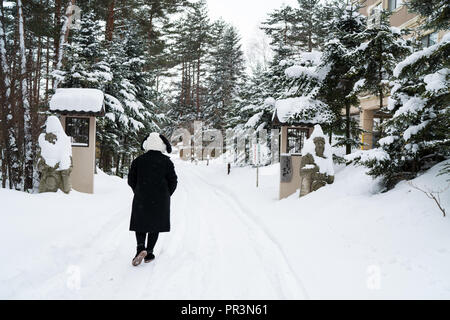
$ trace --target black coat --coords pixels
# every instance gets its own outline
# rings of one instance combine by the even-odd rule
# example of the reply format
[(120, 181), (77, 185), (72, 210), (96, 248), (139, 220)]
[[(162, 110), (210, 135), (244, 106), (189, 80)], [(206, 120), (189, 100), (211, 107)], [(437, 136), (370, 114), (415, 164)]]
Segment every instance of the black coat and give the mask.
[(150, 151), (138, 157), (132, 162), (128, 178), (128, 183), (133, 190), (134, 194), (130, 227), (130, 231), (146, 233), (153, 232), (170, 232), (170, 198), (177, 186), (177, 176), (174, 169), (174, 166), (170, 158), (157, 151)]

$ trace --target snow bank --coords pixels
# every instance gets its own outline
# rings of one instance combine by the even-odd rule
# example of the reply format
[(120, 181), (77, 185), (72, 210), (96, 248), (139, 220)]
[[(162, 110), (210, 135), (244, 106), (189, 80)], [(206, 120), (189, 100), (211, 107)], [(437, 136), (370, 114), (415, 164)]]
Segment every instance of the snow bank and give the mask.
[[(297, 194), (278, 202), (279, 173), (273, 165), (266, 170), (273, 175), (260, 175), (260, 184), (257, 190), (254, 185), (254, 170), (247, 168), (233, 168), (230, 176), (225, 175), (223, 165), (201, 170), (208, 181), (237, 202), (245, 213), (245, 217), (255, 221), (279, 247), (306, 290), (310, 299), (450, 299), (450, 250), (447, 245), (450, 241), (450, 220), (443, 217), (434, 202), (405, 182), (398, 184), (396, 188), (386, 193), (380, 193), (380, 183), (364, 173), (367, 169), (351, 165), (337, 167), (335, 183), (299, 199)], [(436, 176), (442, 168), (442, 163), (416, 179), (412, 183), (425, 188), (444, 189), (448, 184), (446, 176)], [(440, 195), (443, 207), (450, 211), (450, 188)], [(374, 277), (380, 281), (374, 283)]]
[(85, 112), (101, 112), (103, 108), (104, 96), (103, 92), (99, 90), (95, 89), (75, 88), (63, 88), (55, 90), (56, 92), (51, 99), (50, 104), (50, 111), (62, 111)]
[[(126, 268), (135, 247), (134, 235), (128, 231), (132, 193), (124, 180), (117, 177), (106, 175), (99, 170), (95, 177), (95, 191), (93, 195), (81, 193), (73, 190), (67, 195), (60, 191), (55, 193), (29, 194), (12, 190), (0, 189), (0, 201), (2, 205), (0, 221), (0, 240), (3, 244), (0, 248), (0, 299), (61, 299), (100, 298), (101, 294), (112, 297), (114, 291), (105, 289), (105, 285), (112, 284), (111, 267)], [(121, 262), (106, 263), (105, 258), (111, 254), (117, 249)], [(103, 292), (85, 295), (87, 290), (91, 293), (101, 286)], [(122, 297), (127, 295), (124, 283), (121, 290)], [(74, 275), (80, 277), (79, 288), (73, 279), (78, 280)]]
[[(41, 149), (41, 155), (48, 166), (53, 167), (59, 164), (58, 171), (70, 169), (71, 164), (72, 150), (70, 138), (66, 135), (59, 120), (56, 116), (51, 116), (47, 118), (45, 132), (39, 135), (38, 142)], [(51, 143), (45, 139), (46, 134), (48, 134), (51, 133), (55, 135), (56, 139), (55, 143)]]

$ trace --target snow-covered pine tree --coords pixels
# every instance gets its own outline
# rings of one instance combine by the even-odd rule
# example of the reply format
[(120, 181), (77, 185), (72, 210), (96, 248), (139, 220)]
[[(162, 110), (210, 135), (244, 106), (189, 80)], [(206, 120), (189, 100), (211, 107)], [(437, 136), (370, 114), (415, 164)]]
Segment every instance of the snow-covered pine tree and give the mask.
[(296, 16), (296, 11), (293, 7), (284, 5), (279, 9), (277, 9), (272, 12), (268, 14), (268, 18), (261, 24), (261, 29), (269, 36), (271, 40), (270, 44), (273, 49), (281, 48), (285, 48), (289, 47), (289, 56), (283, 56), (282, 59), (286, 59), (294, 54), (294, 47), (296, 44), (297, 38), (294, 32), (295, 28), (295, 24), (299, 21)]
[(113, 167), (116, 174), (122, 176), (127, 173), (132, 157), (140, 151), (141, 141), (146, 133), (153, 131), (157, 128), (154, 104), (151, 101), (153, 94), (148, 82), (153, 78), (145, 69), (145, 46), (137, 35), (136, 29), (130, 26), (123, 31), (117, 34), (109, 44), (109, 52), (107, 62), (110, 66), (113, 78), (105, 87), (106, 117), (98, 122), (102, 130), (97, 131), (97, 137), (100, 144), (100, 167), (108, 173)]
[[(359, 103), (356, 95), (353, 91), (354, 85), (359, 78), (355, 71), (358, 65), (350, 53), (360, 46), (362, 41), (360, 34), (365, 30), (367, 25), (365, 17), (359, 13), (360, 6), (352, 3), (347, 5), (339, 2), (335, 2), (332, 7), (334, 17), (330, 23), (331, 27), (328, 41), (323, 45), (323, 53), (321, 59), (321, 67), (325, 74), (318, 90), (317, 97), (323, 102), (327, 104), (335, 115), (336, 121), (331, 125), (331, 129), (337, 133), (344, 133), (344, 137), (338, 141), (337, 146), (341, 145), (346, 147), (346, 153), (350, 155), (352, 147), (356, 147), (360, 145), (359, 138), (359, 124), (352, 120), (350, 113), (351, 106)], [(341, 117), (343, 108), (345, 111), (345, 119)]]
[[(358, 65), (352, 54), (364, 40), (362, 39), (366, 28), (366, 19), (358, 12), (359, 6), (352, 4), (348, 6), (339, 2), (321, 7), (318, 17), (333, 15), (327, 26), (323, 25), (323, 30), (327, 31), (327, 37), (321, 47), (323, 51), (304, 52), (300, 53), (300, 59), (292, 66), (285, 70), (287, 78), (292, 80), (288, 83), (290, 89), (287, 93), (286, 97), (303, 97), (308, 100), (311, 108), (316, 113), (322, 113), (327, 122), (322, 126), (330, 133), (330, 143), (333, 133), (345, 136), (338, 140), (337, 146), (346, 146), (346, 152), (350, 153), (352, 147), (359, 146), (359, 124), (350, 117), (350, 107), (358, 103), (356, 94), (353, 90), (353, 86), (358, 79), (357, 69)], [(343, 108), (345, 112), (345, 118), (341, 117)]]
[(323, 20), (323, 13), (322, 6), (319, 0), (298, 0), (299, 8), (295, 9), (295, 23), (293, 27), (293, 37), (298, 44), (301, 50), (310, 52), (314, 49), (317, 49), (323, 41), (324, 32), (323, 31), (326, 20)]
[[(173, 121), (179, 125), (184, 125), (193, 121), (203, 119), (205, 110), (206, 100), (208, 95), (206, 74), (207, 74), (209, 62), (208, 59), (210, 51), (220, 43), (212, 43), (211, 38), (211, 26), (208, 15), (206, 1), (200, 1), (191, 5), (193, 7), (176, 23), (175, 38), (175, 44), (173, 50), (172, 60), (177, 61), (179, 69), (180, 80), (174, 84), (175, 97), (173, 98), (172, 107), (169, 111), (169, 116)], [(215, 28), (219, 28), (218, 23)]]
[(213, 42), (217, 44), (211, 53), (210, 74), (208, 81), (209, 94), (205, 111), (205, 119), (208, 119), (208, 126), (221, 130), (225, 128), (229, 117), (232, 117), (233, 111), (237, 107), (238, 89), (244, 74), (244, 66), (243, 53), (241, 48), (239, 35), (234, 27), (219, 21), (216, 23), (213, 35)]
[(408, 0), (405, 4), (411, 12), (419, 13), (424, 21), (422, 21), (426, 30), (450, 30), (450, 5), (449, 1), (445, 0), (429, 0), (425, 1), (421, 0)]
[(404, 38), (407, 32), (395, 27), (391, 27), (389, 19), (390, 13), (387, 11), (381, 11), (379, 22), (366, 29), (359, 37), (363, 42), (358, 48), (351, 53), (356, 64), (355, 71), (358, 75), (359, 80), (355, 83), (354, 92), (358, 94), (371, 94), (378, 97), (380, 110), (383, 110), (383, 101), (390, 89), (390, 80), (392, 77), (394, 68), (406, 55), (411, 53), (412, 47)]
[[(448, 89), (450, 84), (450, 34), (447, 33), (440, 42), (410, 55), (396, 66), (393, 73), (394, 79), (388, 106), (389, 111), (393, 113), (393, 117), (384, 124), (384, 132), (386, 136), (379, 141), (380, 148), (371, 151), (369, 155), (359, 158), (359, 162), (370, 168), (369, 174), (375, 177), (382, 176), (387, 189), (393, 188), (398, 181), (415, 177), (420, 171), (428, 168), (434, 164), (450, 157), (449, 129), (450, 125), (450, 94)], [(411, 8), (424, 17), (426, 22), (424, 29), (436, 31), (447, 29), (449, 20), (441, 18), (448, 11), (448, 5), (443, 1), (431, 1), (424, 3), (413, 1)], [(434, 13), (428, 16), (430, 12)]]
[(260, 67), (256, 67), (252, 74), (246, 77), (245, 82), (239, 89), (239, 98), (235, 108), (229, 113), (229, 117), (227, 125), (227, 128), (233, 128), (240, 124), (244, 124), (256, 114), (259, 114), (258, 121), (254, 122), (253, 125), (258, 126), (265, 120), (261, 118), (264, 113), (260, 113), (263, 111), (262, 105), (264, 100), (267, 95), (264, 84), (264, 70)]
[(270, 44), (274, 54), (269, 66), (264, 75), (264, 86), (267, 94), (264, 98), (272, 98), (276, 99), (280, 97), (285, 93), (287, 86), (285, 80), (285, 69), (293, 64), (298, 55), (299, 49), (298, 37), (295, 33), (296, 24), (299, 20), (296, 14), (296, 9), (284, 5), (279, 9), (275, 10), (269, 14), (267, 19), (261, 24), (261, 28), (271, 40)]
[(65, 51), (64, 62), (61, 69), (53, 71), (53, 75), (61, 87), (72, 88), (94, 88), (102, 90), (105, 86), (112, 78), (109, 65), (106, 61), (107, 53), (104, 46), (104, 33), (95, 17), (94, 12), (88, 11), (82, 15), (79, 29), (72, 30), (72, 34), (69, 40), (65, 45)]

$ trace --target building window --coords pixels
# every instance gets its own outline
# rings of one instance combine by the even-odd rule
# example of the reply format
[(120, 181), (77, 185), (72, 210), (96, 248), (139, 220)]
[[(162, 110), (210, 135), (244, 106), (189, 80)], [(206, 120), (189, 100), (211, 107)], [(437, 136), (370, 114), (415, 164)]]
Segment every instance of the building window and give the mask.
[(438, 43), (438, 33), (436, 32), (429, 34), (421, 38), (420, 40), (422, 48), (430, 47), (431, 46), (437, 43)]
[(389, 0), (388, 3), (388, 9), (392, 11), (398, 8), (403, 5), (403, 0)]
[(374, 6), (370, 9), (369, 16), (371, 16), (379, 14), (382, 10), (382, 4), (380, 1), (380, 3)]
[(89, 118), (66, 117), (66, 134), (71, 137), (72, 142), (72, 146), (85, 147), (89, 147)]
[(380, 2), (380, 3), (370, 8), (369, 12), (369, 16), (367, 21), (368, 27), (371, 27), (379, 24), (380, 20), (380, 15), (383, 8), (382, 6), (382, 2)]
[(309, 136), (309, 129), (307, 128), (288, 128), (287, 131), (287, 153), (292, 154), (297, 154), (301, 153), (304, 143), (304, 142)]

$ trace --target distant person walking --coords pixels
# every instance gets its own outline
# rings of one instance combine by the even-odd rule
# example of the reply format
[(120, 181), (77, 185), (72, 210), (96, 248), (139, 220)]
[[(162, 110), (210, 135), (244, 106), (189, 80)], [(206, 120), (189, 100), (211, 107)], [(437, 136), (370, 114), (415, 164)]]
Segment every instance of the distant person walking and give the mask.
[[(134, 195), (130, 226), (130, 231), (136, 232), (137, 248), (137, 252), (135, 257), (132, 262), (133, 266), (137, 266), (141, 264), (143, 259), (147, 264), (155, 259), (153, 251), (160, 232), (170, 232), (170, 198), (176, 189), (177, 185), (177, 176), (175, 172), (174, 165), (168, 156), (163, 155), (163, 152), (171, 153), (172, 149), (168, 140), (163, 136), (157, 133), (151, 133), (143, 143), (141, 148), (147, 152), (138, 157), (132, 162), (128, 177), (128, 184), (133, 189)], [(147, 246), (145, 244), (147, 238)]]

